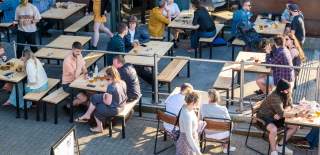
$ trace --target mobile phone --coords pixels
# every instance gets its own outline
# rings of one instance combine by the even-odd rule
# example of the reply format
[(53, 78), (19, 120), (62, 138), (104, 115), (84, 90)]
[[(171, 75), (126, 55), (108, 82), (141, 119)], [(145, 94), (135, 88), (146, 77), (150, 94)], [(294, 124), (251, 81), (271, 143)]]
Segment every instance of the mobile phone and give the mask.
[(89, 87), (94, 88), (95, 86), (96, 85), (88, 84), (87, 83), (87, 87)]
[(142, 47), (148, 47), (144, 44), (141, 44)]

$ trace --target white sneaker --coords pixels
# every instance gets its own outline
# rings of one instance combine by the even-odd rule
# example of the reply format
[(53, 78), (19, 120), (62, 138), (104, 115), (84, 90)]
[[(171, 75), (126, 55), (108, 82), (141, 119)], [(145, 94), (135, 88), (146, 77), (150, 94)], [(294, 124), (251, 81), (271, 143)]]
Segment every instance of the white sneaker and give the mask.
[[(229, 150), (230, 152), (234, 152), (236, 149), (236, 147), (230, 146)], [(225, 154), (229, 152), (228, 151), (227, 148), (224, 148), (223, 150), (223, 154), (224, 152)]]
[[(290, 149), (286, 147), (285, 148), (285, 154), (290, 155), (294, 154), (292, 153), (294, 152)], [(280, 146), (278, 144), (276, 150), (280, 153), (282, 153), (283, 147), (284, 146)]]
[(278, 152), (276, 151), (272, 151), (270, 155), (278, 155)]

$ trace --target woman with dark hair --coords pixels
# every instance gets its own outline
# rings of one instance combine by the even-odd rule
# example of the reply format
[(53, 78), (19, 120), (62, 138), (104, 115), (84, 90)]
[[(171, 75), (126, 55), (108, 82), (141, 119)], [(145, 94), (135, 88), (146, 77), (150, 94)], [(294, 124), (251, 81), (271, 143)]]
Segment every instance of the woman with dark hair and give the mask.
[(193, 49), (197, 49), (198, 47), (198, 42), (200, 37), (203, 37), (208, 38), (213, 37), (216, 33), (216, 28), (213, 20), (209, 14), (208, 10), (205, 7), (201, 6), (200, 1), (198, 0), (192, 0), (191, 2), (194, 9), (195, 9), (194, 14), (194, 16), (192, 24), (195, 25), (199, 25), (199, 27), (197, 31), (193, 31), (191, 35), (191, 46)]
[(91, 114), (93, 114), (97, 125), (95, 128), (90, 128), (90, 131), (95, 133), (99, 133), (103, 132), (103, 127), (102, 122), (104, 122), (111, 117), (116, 115), (123, 110), (123, 105), (126, 103), (127, 99), (126, 91), (127, 89), (125, 82), (121, 80), (120, 75), (116, 68), (112, 66), (107, 68), (105, 74), (106, 72), (106, 76), (108, 83), (107, 89), (106, 93), (102, 94), (96, 94), (91, 97), (91, 102), (89, 107), (85, 114), (74, 121), (79, 122), (88, 122), (91, 116)]
[[(303, 49), (301, 47), (299, 42), (296, 37), (292, 34), (289, 34), (285, 36), (285, 45), (286, 47), (290, 52), (292, 59), (293, 66), (297, 66), (297, 67), (301, 66), (301, 64), (305, 59), (305, 55)], [(299, 73), (299, 69), (295, 69), (295, 77), (297, 77)]]
[[(269, 140), (271, 148), (271, 155), (277, 155), (282, 152), (282, 144), (283, 140), (280, 140), (278, 145), (277, 142), (277, 133), (279, 129), (279, 128), (284, 127), (284, 121), (286, 117), (291, 117), (299, 115), (297, 114), (291, 114), (285, 113), (285, 111), (289, 111), (292, 107), (292, 101), (290, 88), (291, 86), (289, 82), (283, 79), (280, 79), (277, 84), (276, 90), (271, 93), (262, 103), (258, 111), (257, 116), (265, 122), (265, 126), (269, 133)], [(298, 126), (288, 125), (288, 128), (286, 138), (286, 142), (293, 135), (296, 133), (299, 127)], [(291, 154), (294, 152), (286, 147), (286, 153)]]
[(89, 3), (88, 11), (89, 13), (93, 12), (94, 18), (94, 25), (93, 30), (94, 28), (93, 44), (92, 42), (93, 47), (91, 48), (96, 49), (97, 49), (97, 45), (99, 40), (99, 32), (100, 30), (104, 32), (111, 37), (113, 36), (113, 33), (103, 24), (107, 22), (107, 18), (106, 14), (111, 11), (111, 5), (109, 0), (90, 0)]

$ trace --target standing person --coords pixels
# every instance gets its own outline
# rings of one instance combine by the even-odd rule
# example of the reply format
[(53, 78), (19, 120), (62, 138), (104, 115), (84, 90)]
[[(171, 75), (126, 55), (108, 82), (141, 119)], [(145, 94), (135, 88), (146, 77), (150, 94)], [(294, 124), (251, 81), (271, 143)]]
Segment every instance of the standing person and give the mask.
[(197, 31), (192, 32), (191, 37), (191, 46), (193, 49), (197, 49), (198, 47), (199, 39), (200, 37), (204, 37), (208, 38), (213, 37), (216, 33), (216, 28), (214, 22), (209, 14), (208, 10), (205, 7), (201, 6), (200, 1), (198, 0), (192, 0), (191, 3), (192, 3), (192, 7), (195, 9), (194, 14), (194, 16), (192, 24), (195, 25), (199, 25), (199, 27)]
[(290, 24), (292, 22), (293, 18), (290, 14), (289, 6), (294, 3), (293, 2), (292, 0), (288, 0), (287, 4), (286, 2), (286, 7), (282, 13), (281, 16), (281, 22), (285, 23), (286, 24)]
[(293, 17), (293, 19), (291, 23), (291, 33), (295, 35), (299, 41), (301, 45), (302, 47), (305, 41), (306, 33), (305, 27), (304, 18), (300, 10), (298, 5), (296, 4), (292, 4), (288, 6), (290, 7), (289, 8), (290, 12)]
[(3, 0), (0, 4), (0, 9), (3, 13), (4, 15), (1, 21), (1, 22), (5, 23), (9, 23), (14, 21), (15, 16), (15, 12), (16, 8), (19, 4), (19, 0)]
[[(178, 114), (181, 109), (184, 104), (185, 106), (185, 96), (193, 91), (193, 86), (189, 83), (183, 83), (180, 87), (180, 92), (171, 96), (170, 96), (165, 100), (165, 104), (166, 108), (165, 107), (166, 113), (167, 111), (169, 115), (172, 114), (173, 114), (176, 116), (178, 116)], [(170, 124), (166, 123), (163, 124), (163, 125), (166, 130), (170, 132), (173, 130), (174, 126)]]
[[(55, 5), (55, 0), (32, 0), (32, 4), (38, 9), (40, 13), (42, 13), (50, 9), (51, 6)], [(51, 37), (52, 35), (47, 31), (50, 29), (54, 26), (54, 20), (46, 19), (46, 21), (40, 22), (41, 37), (42, 36), (47, 37)]]
[[(266, 126), (265, 126), (269, 133), (269, 139), (271, 150), (271, 155), (278, 155), (278, 152), (282, 153), (283, 144), (283, 140), (280, 140), (278, 144), (277, 143), (277, 133), (279, 129), (279, 128), (284, 127), (284, 122), (285, 118), (292, 117), (299, 115), (301, 115), (297, 113), (295, 114), (289, 114), (284, 112), (289, 111), (290, 111), (292, 107), (292, 103), (291, 88), (289, 87), (292, 87), (288, 81), (281, 79), (279, 80), (277, 84), (276, 90), (274, 91), (269, 95), (268, 95), (266, 99), (262, 102), (257, 114), (257, 117), (261, 119), (265, 122)], [(297, 126), (292, 125), (288, 125), (287, 135), (286, 136), (286, 141), (288, 141), (297, 131), (299, 127)], [(286, 147), (285, 146), (286, 153), (291, 154), (293, 154), (293, 151)]]
[(128, 20), (128, 32), (125, 36), (124, 38), (126, 47), (126, 51), (130, 51), (133, 47), (138, 46), (141, 42), (142, 44), (147, 42), (150, 41), (150, 37), (148, 31), (144, 28), (146, 27), (138, 26), (137, 25), (137, 21), (138, 21), (136, 16), (130, 16)]
[[(230, 116), (227, 108), (218, 104), (220, 101), (220, 97), (219, 92), (214, 89), (209, 89), (208, 93), (209, 99), (209, 103), (207, 104), (202, 104), (202, 106), (200, 109), (201, 118), (209, 117), (216, 118), (227, 119), (231, 121), (231, 117)], [(221, 140), (225, 139), (229, 137), (231, 133), (229, 131), (221, 132), (213, 130), (205, 130), (205, 135), (207, 138), (211, 138)], [(228, 144), (224, 144), (223, 147), (223, 153), (228, 153)], [(233, 152), (236, 150), (236, 147), (230, 146), (230, 151)]]
[(94, 32), (92, 48), (95, 50), (97, 49), (98, 41), (99, 41), (100, 33), (99, 35), (100, 30), (104, 32), (111, 37), (113, 36), (113, 33), (104, 25), (107, 21), (107, 15), (105, 15), (111, 11), (111, 5), (109, 0), (89, 0), (89, 4), (88, 11), (89, 13), (93, 12), (94, 18), (94, 28), (93, 26)]
[[(82, 75), (85, 78), (87, 78), (87, 69), (85, 63), (85, 62), (81, 53), (82, 51), (82, 46), (80, 42), (74, 42), (72, 45), (72, 50), (65, 58), (63, 62), (63, 66), (62, 83), (62, 87), (64, 91), (69, 93), (73, 93), (72, 89), (69, 85), (75, 80)], [(86, 104), (86, 103), (88, 99), (86, 94), (82, 92), (81, 92), (76, 95), (76, 97), (73, 102), (73, 106), (78, 106), (82, 104)], [(68, 105), (64, 107), (68, 109), (70, 105)]]
[(108, 85), (106, 93), (102, 94), (96, 94), (91, 97), (91, 102), (89, 107), (85, 114), (75, 120), (77, 122), (88, 122), (91, 116), (91, 114), (93, 114), (97, 125), (95, 128), (90, 128), (90, 131), (94, 133), (99, 133), (103, 132), (103, 126), (102, 122), (106, 122), (106, 120), (110, 119), (110, 117), (116, 116), (118, 113), (122, 111), (125, 104), (126, 104), (127, 98), (126, 91), (127, 93), (125, 82), (121, 80), (120, 76), (116, 68), (112, 66), (111, 66), (106, 69), (106, 75), (108, 83)]
[[(158, 7), (153, 8), (150, 13), (150, 17), (148, 27), (149, 32), (152, 37), (164, 37), (164, 33), (166, 25), (168, 25), (170, 22), (171, 21), (170, 10), (167, 10), (165, 9), (166, 5), (166, 0), (159, 0), (158, 5)], [(164, 16), (163, 13), (164, 10), (167, 11), (167, 16)]]
[[(48, 80), (47, 75), (40, 60), (38, 59), (34, 56), (32, 51), (28, 49), (23, 50), (23, 55), (22, 59), (25, 63), (25, 69), (27, 76), (27, 83), (25, 87), (25, 91), (26, 93), (33, 92), (31, 93), (36, 93), (44, 91), (48, 89)], [(10, 105), (16, 106), (16, 91), (19, 91), (19, 102), (20, 108), (24, 108), (23, 91), (23, 83), (21, 82), (22, 83), (18, 83), (18, 90), (16, 90), (16, 87), (13, 87), (9, 98), (3, 105)], [(31, 103), (28, 103), (28, 109), (31, 105)]]
[[(120, 23), (117, 28), (117, 32), (110, 40), (108, 44), (107, 50), (109, 51), (116, 52), (126, 52), (124, 38), (126, 34), (127, 36), (128, 30), (128, 26), (124, 23)], [(107, 57), (107, 63), (108, 65), (112, 65), (113, 57), (116, 55), (114, 54), (108, 54)]]
[(179, 6), (180, 10), (189, 10), (190, 8), (190, 0), (174, 0), (177, 5)]
[(178, 117), (180, 133), (176, 146), (176, 155), (201, 155), (199, 142), (198, 127), (198, 118), (194, 110), (197, 106), (199, 101), (199, 95), (195, 92), (191, 92), (185, 96), (185, 100), (186, 104), (182, 106), (180, 113)]
[[(15, 23), (18, 24), (17, 41), (17, 43), (20, 43), (25, 44), (23, 43), (32, 44), (36, 44), (36, 36), (37, 28), (36, 24), (38, 23), (41, 18), (41, 16), (38, 9), (33, 5), (26, 0), (21, 0), (21, 1), (20, 5), (16, 8), (15, 17)], [(17, 47), (17, 58), (20, 58), (22, 55), (22, 51), (24, 47), (25, 46), (19, 45)], [(37, 47), (31, 45), (31, 49), (34, 53), (35, 52), (37, 51)]]
[(139, 79), (137, 75), (137, 73), (134, 67), (130, 64), (125, 62), (124, 56), (118, 55), (113, 58), (113, 65), (118, 71), (122, 80), (126, 83), (127, 87), (127, 92), (128, 100), (126, 101), (130, 102), (133, 101), (137, 99), (141, 96), (141, 93)]

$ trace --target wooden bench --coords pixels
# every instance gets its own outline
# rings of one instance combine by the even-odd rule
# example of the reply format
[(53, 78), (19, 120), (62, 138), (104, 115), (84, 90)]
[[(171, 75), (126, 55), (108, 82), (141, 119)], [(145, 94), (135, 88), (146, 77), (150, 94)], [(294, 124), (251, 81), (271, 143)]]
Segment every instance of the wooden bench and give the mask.
[(164, 39), (164, 37), (160, 37), (150, 36), (150, 40), (161, 41), (165, 40)]
[[(212, 43), (218, 35), (222, 30), (224, 26), (224, 24), (215, 24), (216, 29), (216, 33), (215, 36), (214, 36), (210, 38), (199, 38), (199, 57), (202, 58), (202, 43), (206, 43), (209, 47), (210, 51), (210, 59), (212, 59)], [(196, 56), (197, 58), (197, 54), (195, 54)]]
[(58, 104), (65, 100), (66, 99), (70, 96), (70, 94), (64, 91), (62, 87), (54, 91), (42, 99), (43, 105), (43, 121), (46, 121), (47, 117), (47, 113), (46, 106), (47, 108), (47, 103), (55, 105), (54, 106), (54, 123), (57, 124), (58, 122)]
[(126, 120), (130, 115), (131, 111), (134, 110), (135, 105), (137, 105), (138, 101), (140, 106), (141, 102), (141, 95), (139, 98), (133, 101), (129, 102), (127, 102), (124, 106), (123, 110), (117, 115), (113, 117), (108, 121), (109, 125), (109, 137), (112, 137), (112, 127), (113, 129), (112, 123), (112, 119), (121, 119), (122, 127), (122, 139), (126, 138), (125, 137), (125, 134)]
[[(89, 54), (84, 57), (86, 68), (89, 68), (95, 66), (97, 61), (102, 57), (106, 54), (105, 53), (99, 52), (90, 52)], [(106, 64), (105, 60), (104, 63), (105, 64)]]
[(39, 105), (42, 98), (51, 90), (55, 87), (57, 86), (60, 81), (61, 80), (57, 79), (48, 78), (48, 89), (44, 91), (37, 93), (27, 93), (24, 97), (24, 115), (25, 119), (28, 119), (28, 112), (27, 105), (27, 101), (32, 101), (30, 102), (36, 103), (37, 107), (36, 112), (37, 110), (36, 120), (39, 121), (40, 119), (40, 105)]
[(241, 47), (243, 51), (244, 50), (245, 50), (246, 43), (242, 40), (238, 38), (235, 38), (232, 42), (231, 44), (232, 48), (232, 61), (236, 60), (235, 59), (235, 55), (234, 57), (235, 53), (234, 55), (235, 51), (235, 47)]
[[(10, 32), (9, 31), (10, 29), (13, 25), (13, 23), (0, 23), (0, 29), (4, 29), (6, 31), (7, 35), (7, 40), (9, 43), (11, 39), (10, 38)], [(0, 40), (1, 42), (1, 37)]]
[[(219, 74), (216, 80), (213, 85), (213, 88), (217, 90), (222, 90), (226, 91), (226, 99), (230, 99), (229, 93), (231, 90), (231, 99), (233, 99), (234, 95), (233, 88), (234, 88), (233, 84), (232, 80), (233, 81), (236, 75), (236, 72), (233, 72), (232, 67), (234, 66), (231, 64), (225, 64)], [(226, 103), (227, 109), (229, 106), (229, 101), (227, 100)]]
[(188, 64), (187, 67), (188, 72), (187, 77), (190, 77), (190, 62), (188, 60), (184, 59), (173, 59), (161, 72), (158, 76), (158, 81), (163, 82), (168, 84), (168, 93), (171, 93), (171, 83), (175, 77), (176, 77), (186, 64)]
[(88, 31), (88, 27), (91, 22), (93, 21), (93, 16), (91, 15), (87, 15), (89, 16), (85, 16), (80, 19), (79, 20), (68, 27), (64, 29), (64, 33), (66, 34), (67, 33), (71, 33), (75, 35), (79, 30), (85, 27), (86, 27), (87, 32)]

